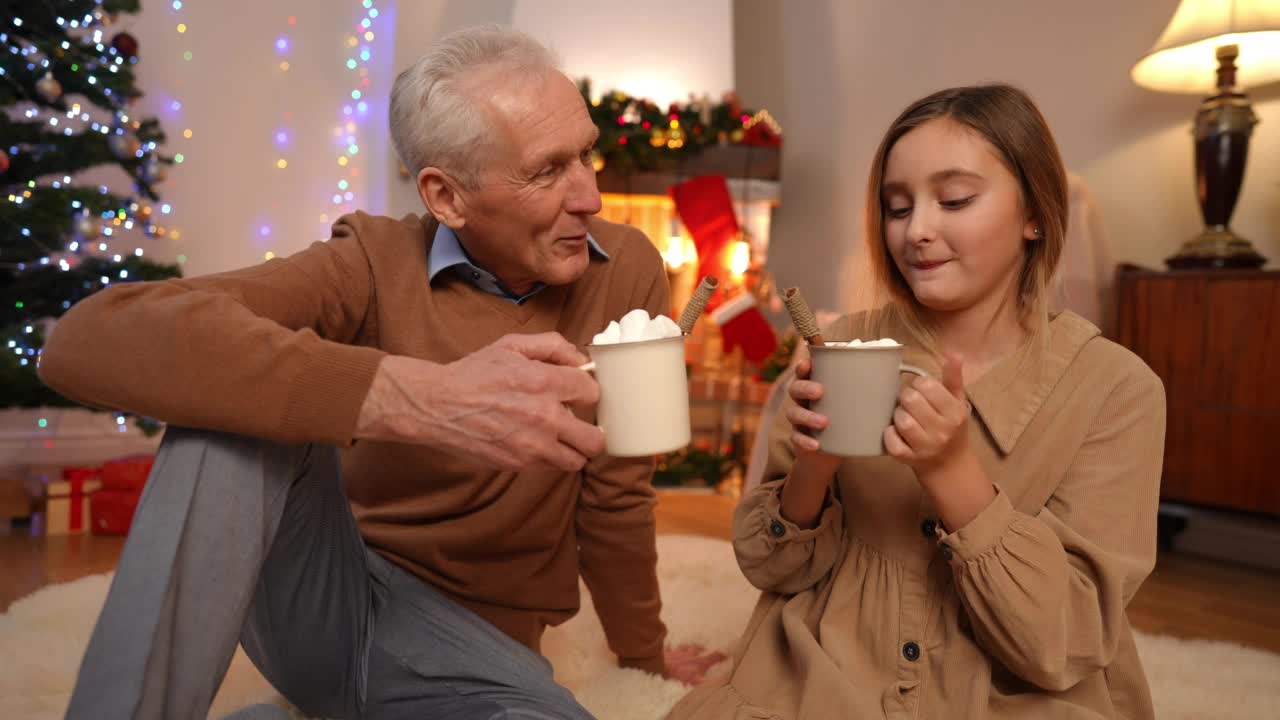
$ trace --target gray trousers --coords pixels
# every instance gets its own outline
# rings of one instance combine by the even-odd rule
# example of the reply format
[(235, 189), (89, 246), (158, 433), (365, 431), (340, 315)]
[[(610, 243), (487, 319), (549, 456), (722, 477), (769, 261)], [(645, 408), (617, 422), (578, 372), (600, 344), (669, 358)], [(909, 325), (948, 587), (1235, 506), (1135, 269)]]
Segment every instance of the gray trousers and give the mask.
[(159, 450), (107, 598), (83, 660), (66, 717), (98, 720), (204, 718), (239, 642), (265, 678), (300, 710), (313, 717), (406, 719), (449, 718), (579, 720), (592, 717), (554, 680), (548, 661), (364, 546), (344, 492), (337, 449), (322, 445), (283, 445), (244, 436), (170, 428)]

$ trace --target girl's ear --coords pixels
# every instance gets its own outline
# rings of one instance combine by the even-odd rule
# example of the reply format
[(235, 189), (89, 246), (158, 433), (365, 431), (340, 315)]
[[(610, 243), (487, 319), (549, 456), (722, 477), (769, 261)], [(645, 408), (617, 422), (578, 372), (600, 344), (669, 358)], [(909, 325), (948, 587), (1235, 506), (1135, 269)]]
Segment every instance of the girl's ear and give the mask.
[(1043, 231), (1039, 222), (1030, 217), (1024, 224), (1023, 233), (1024, 240), (1031, 241), (1043, 239)]

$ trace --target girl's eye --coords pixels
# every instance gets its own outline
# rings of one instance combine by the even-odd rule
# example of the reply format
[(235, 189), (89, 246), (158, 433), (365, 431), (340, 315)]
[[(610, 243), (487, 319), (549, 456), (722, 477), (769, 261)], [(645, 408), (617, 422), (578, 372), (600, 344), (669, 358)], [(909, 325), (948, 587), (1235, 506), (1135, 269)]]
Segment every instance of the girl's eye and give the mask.
[(901, 219), (910, 214), (912, 207), (903, 207), (901, 208), (889, 208), (886, 214), (893, 219)]
[(945, 201), (940, 203), (944, 208), (951, 209), (957, 209), (965, 207), (973, 201), (976, 196), (971, 196), (955, 200)]

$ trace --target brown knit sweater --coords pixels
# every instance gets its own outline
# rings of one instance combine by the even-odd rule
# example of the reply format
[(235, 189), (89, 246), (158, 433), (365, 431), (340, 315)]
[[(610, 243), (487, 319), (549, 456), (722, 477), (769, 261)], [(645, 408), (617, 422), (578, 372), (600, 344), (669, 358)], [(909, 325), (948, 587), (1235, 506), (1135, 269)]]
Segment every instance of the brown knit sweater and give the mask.
[[(136, 412), (180, 425), (259, 436), (282, 442), (326, 442), (343, 446), (344, 481), (365, 543), (536, 651), (544, 628), (568, 620), (579, 608), (578, 576), (586, 580), (613, 650), (624, 665), (660, 671), (665, 630), (659, 618), (651, 460), (593, 459), (582, 473), (541, 470), (498, 472), (478, 467), (467, 459), (415, 445), (352, 440), (358, 414), (382, 356), (393, 353), (448, 364), (508, 334), (556, 331), (580, 347), (609, 322), (633, 308), (669, 314), (668, 286), (659, 253), (638, 230), (593, 218), (589, 230), (611, 259), (593, 258), (585, 275), (572, 285), (547, 288), (519, 306), (446, 273), (428, 283), (426, 262), (437, 223), (411, 215), (399, 220), (358, 213), (338, 220), (331, 239), (290, 257), (238, 271), (198, 278), (123, 285), (95, 294), (66, 313), (47, 342), (40, 365), (41, 379), (67, 397), (92, 406)], [(593, 422), (594, 408), (581, 416)]]

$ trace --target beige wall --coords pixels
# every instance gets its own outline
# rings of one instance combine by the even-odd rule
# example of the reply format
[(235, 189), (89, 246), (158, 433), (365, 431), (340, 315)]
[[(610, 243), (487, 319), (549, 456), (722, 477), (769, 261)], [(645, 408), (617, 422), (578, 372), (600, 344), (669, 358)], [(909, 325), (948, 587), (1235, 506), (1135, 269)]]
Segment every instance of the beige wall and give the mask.
[[(1193, 184), (1190, 126), (1198, 101), (1195, 96), (1163, 95), (1137, 88), (1128, 77), (1129, 68), (1152, 44), (1172, 14), (1178, 0), (1149, 0), (1121, 3), (1099, 0), (1019, 3), (1001, 0), (943, 3), (926, 0), (816, 0), (785, 4), (768, 0), (734, 0), (737, 84), (746, 104), (768, 104), (785, 126), (783, 204), (776, 215), (770, 256), (781, 283), (803, 285), (813, 305), (844, 308), (855, 300), (854, 271), (861, 239), (861, 209), (868, 164), (883, 131), (901, 109), (911, 101), (941, 87), (995, 80), (1012, 82), (1032, 93), (1051, 123), (1069, 169), (1083, 177), (1096, 196), (1116, 260), (1155, 266), (1201, 227)], [(1233, 227), (1275, 262), (1280, 262), (1280, 91), (1274, 86), (1251, 93), (1262, 122), (1255, 131), (1243, 193), (1233, 218)]]

